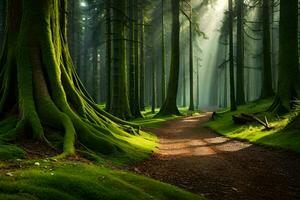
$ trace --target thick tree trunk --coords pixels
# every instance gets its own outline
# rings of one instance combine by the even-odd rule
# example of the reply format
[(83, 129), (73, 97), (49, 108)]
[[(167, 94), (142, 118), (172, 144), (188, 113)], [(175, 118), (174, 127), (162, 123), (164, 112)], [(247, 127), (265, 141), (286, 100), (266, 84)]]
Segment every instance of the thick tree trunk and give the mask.
[(233, 4), (232, 0), (228, 0), (229, 12), (228, 11), (229, 19), (229, 55), (230, 81), (230, 103), (231, 111), (233, 111), (237, 110), (236, 100), (235, 93), (235, 86), (234, 67), (234, 57), (233, 38)]
[(163, 115), (180, 115), (177, 105), (178, 82), (179, 78), (180, 52), (180, 44), (179, 40), (180, 32), (179, 9), (180, 8), (179, 4), (179, 0), (173, 0), (171, 1), (172, 7), (172, 25), (171, 54), (171, 58), (170, 75), (168, 84), (167, 95), (165, 100), (158, 114), (158, 116)]
[(292, 109), (294, 104), (293, 101), (296, 100), (299, 94), (299, 66), (298, 43), (298, 0), (290, 0), (288, 1), (280, 1), (280, 20), (279, 53), (279, 65), (278, 90), (273, 104), (269, 110), (277, 113), (283, 113), (288, 112)]
[(29, 0), (8, 0), (8, 17), (7, 22), (8, 26), (5, 35), (5, 48), (0, 58), (0, 117), (4, 120), (12, 117), (17, 118), (15, 128), (6, 133), (1, 133), (1, 138), (5, 140), (15, 140), (22, 134), (33, 139), (45, 141), (49, 144), (52, 142), (46, 139), (48, 135), (48, 127), (58, 130), (58, 134), (62, 131), (63, 143), (63, 152), (62, 156), (70, 155), (75, 153), (75, 143), (82, 145), (90, 149), (104, 154), (108, 154), (116, 152), (122, 152), (122, 145), (127, 145), (127, 143), (115, 138), (112, 133), (119, 134), (127, 134), (122, 126), (116, 124), (113, 121), (123, 124), (127, 123), (99, 109), (85, 90), (80, 81), (74, 67), (69, 53), (66, 34), (66, 27), (67, 1), (63, 0), (45, 0), (41, 1)]
[(263, 64), (262, 85), (261, 98), (265, 98), (273, 96), (274, 94), (272, 83), (272, 59), (271, 52), (272, 54), (271, 45), (271, 31), (270, 26), (271, 22), (270, 17), (270, 0), (263, 0)]
[(236, 79), (237, 77), (236, 85), (237, 83), (236, 99), (237, 105), (241, 105), (245, 104), (245, 96), (244, 77), (244, 0), (237, 0), (236, 4), (237, 10), (237, 54), (236, 52), (237, 58), (237, 67), (236, 74), (237, 72)]
[(112, 97), (110, 108), (110, 113), (122, 119), (128, 119), (132, 118), (131, 112), (130, 110), (128, 97), (127, 74), (126, 56), (125, 33), (125, 29), (126, 19), (124, 15), (126, 12), (126, 1), (112, 0), (113, 14), (113, 21), (112, 19), (113, 25), (113, 55), (114, 55), (113, 59), (112, 78), (111, 82), (112, 88), (111, 99)]

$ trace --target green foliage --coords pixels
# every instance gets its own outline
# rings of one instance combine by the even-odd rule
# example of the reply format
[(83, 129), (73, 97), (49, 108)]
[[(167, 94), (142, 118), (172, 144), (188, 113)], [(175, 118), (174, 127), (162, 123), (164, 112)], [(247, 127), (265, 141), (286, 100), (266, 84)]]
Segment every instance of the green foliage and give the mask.
[(101, 167), (84, 164), (63, 162), (59, 163), (45, 160), (39, 163), (31, 163), (31, 167), (26, 169), (5, 173), (10, 175), (0, 174), (0, 199), (31, 199), (56, 200), (67, 199), (74, 200), (87, 199), (91, 200), (95, 199), (112, 200), (145, 200), (150, 199), (179, 200), (199, 200), (203, 198), (189, 193), (170, 185), (161, 183), (142, 176), (135, 175), (131, 173), (123, 171), (114, 171)]
[[(236, 112), (229, 112), (227, 111), (219, 112), (216, 120), (208, 122), (206, 126), (221, 134), (231, 138), (238, 139), (246, 140), (255, 143), (268, 146), (277, 148), (281, 148), (295, 151), (300, 153), (300, 135), (298, 130), (285, 129), (285, 128), (294, 116), (294, 114), (290, 113), (280, 117), (271, 113), (264, 112), (271, 106), (272, 100), (270, 99), (252, 102), (244, 106), (240, 106)], [(242, 125), (238, 125), (233, 123), (232, 116), (241, 114), (242, 113), (255, 113), (258, 117), (262, 119), (266, 116), (269, 121), (270, 125), (275, 128), (270, 130), (266, 130), (263, 126), (256, 124)]]

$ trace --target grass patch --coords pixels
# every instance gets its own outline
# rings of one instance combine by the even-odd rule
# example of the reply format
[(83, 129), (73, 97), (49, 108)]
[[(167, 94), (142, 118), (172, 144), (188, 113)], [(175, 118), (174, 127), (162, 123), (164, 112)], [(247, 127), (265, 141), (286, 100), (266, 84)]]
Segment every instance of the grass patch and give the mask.
[[(300, 153), (300, 130), (288, 131), (284, 129), (289, 122), (293, 115), (294, 114), (289, 114), (279, 117), (280, 116), (275, 116), (271, 113), (264, 112), (269, 108), (273, 100), (267, 99), (253, 102), (243, 106), (240, 106), (236, 112), (229, 112), (228, 110), (224, 110), (220, 112), (217, 112), (218, 116), (215, 121), (211, 121), (203, 125), (210, 128), (222, 135), (224, 135), (230, 138), (246, 140), (255, 143), (272, 147), (286, 149), (294, 151)], [(241, 114), (242, 113), (255, 113), (258, 117), (262, 119), (267, 115), (270, 125), (275, 128), (270, 130), (266, 130), (263, 126), (256, 124), (242, 125), (238, 125), (233, 123), (232, 116)]]
[(142, 112), (143, 118), (136, 119), (131, 122), (133, 122), (145, 128), (158, 128), (162, 125), (161, 124), (167, 121), (173, 120), (181, 117), (189, 115), (189, 112), (187, 107), (179, 107), (179, 110), (182, 115), (182, 116), (173, 115), (156, 118), (152, 118), (159, 112), (159, 108), (156, 109), (154, 114), (152, 111), (150, 107), (146, 107), (144, 112), (143, 110)]
[(24, 199), (65, 200), (82, 200), (87, 199), (91, 200), (95, 199), (110, 200), (151, 200), (155, 199), (168, 200), (201, 200), (203, 198), (184, 191), (171, 185), (162, 183), (151, 179), (133, 174), (125, 171), (113, 170), (97, 166), (79, 163), (61, 162), (51, 162), (45, 159), (38, 166), (34, 163), (21, 164), (26, 168), (22, 170), (18, 169), (10, 172), (0, 173), (0, 199)]

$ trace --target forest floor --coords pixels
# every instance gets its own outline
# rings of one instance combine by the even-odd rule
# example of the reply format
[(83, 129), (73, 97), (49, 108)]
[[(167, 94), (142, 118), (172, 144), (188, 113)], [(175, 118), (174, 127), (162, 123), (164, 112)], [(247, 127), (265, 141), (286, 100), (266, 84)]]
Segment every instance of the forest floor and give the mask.
[(211, 117), (210, 112), (205, 114), (172, 120), (164, 123), (158, 128), (148, 128), (147, 130), (156, 134), (160, 138), (159, 147), (155, 154), (149, 159), (143, 162), (130, 167), (135, 172), (151, 177), (155, 179), (175, 185), (197, 194), (203, 195), (209, 199), (214, 199), (219, 200), (224, 199), (228, 200), (232, 199), (236, 200), (240, 199), (244, 200), (277, 199), (300, 199), (300, 158), (298, 154), (288, 151), (269, 148), (245, 142), (230, 139), (219, 135), (208, 129), (203, 126)]

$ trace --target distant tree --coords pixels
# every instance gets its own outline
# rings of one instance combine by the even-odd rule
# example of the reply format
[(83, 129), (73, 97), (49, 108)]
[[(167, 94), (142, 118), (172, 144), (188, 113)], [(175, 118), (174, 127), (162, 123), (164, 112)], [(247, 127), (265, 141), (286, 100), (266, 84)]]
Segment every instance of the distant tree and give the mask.
[(279, 35), (279, 67), (278, 88), (276, 96), (272, 106), (268, 109), (273, 112), (280, 113), (288, 112), (292, 109), (295, 104), (294, 101), (298, 98), (299, 86), (299, 66), (298, 43), (298, 0), (291, 0), (287, 1), (280, 1), (280, 26)]
[(236, 100), (235, 93), (235, 86), (234, 67), (234, 57), (233, 34), (233, 23), (234, 19), (233, 14), (233, 2), (232, 0), (228, 0), (228, 15), (229, 21), (228, 19), (229, 29), (229, 59), (230, 77), (230, 103), (231, 111), (233, 111), (237, 110)]
[(165, 100), (158, 114), (158, 116), (163, 115), (180, 115), (177, 105), (178, 82), (179, 78), (180, 52), (180, 44), (179, 40), (180, 32), (180, 26), (179, 13), (180, 5), (179, 0), (171, 0), (172, 20), (172, 25), (171, 46), (171, 59), (170, 74), (167, 91), (167, 95)]
[(237, 38), (236, 59), (237, 63), (236, 70), (236, 85), (237, 83), (236, 99), (237, 105), (241, 105), (245, 104), (245, 98), (244, 77), (244, 0), (236, 0), (237, 23)]

